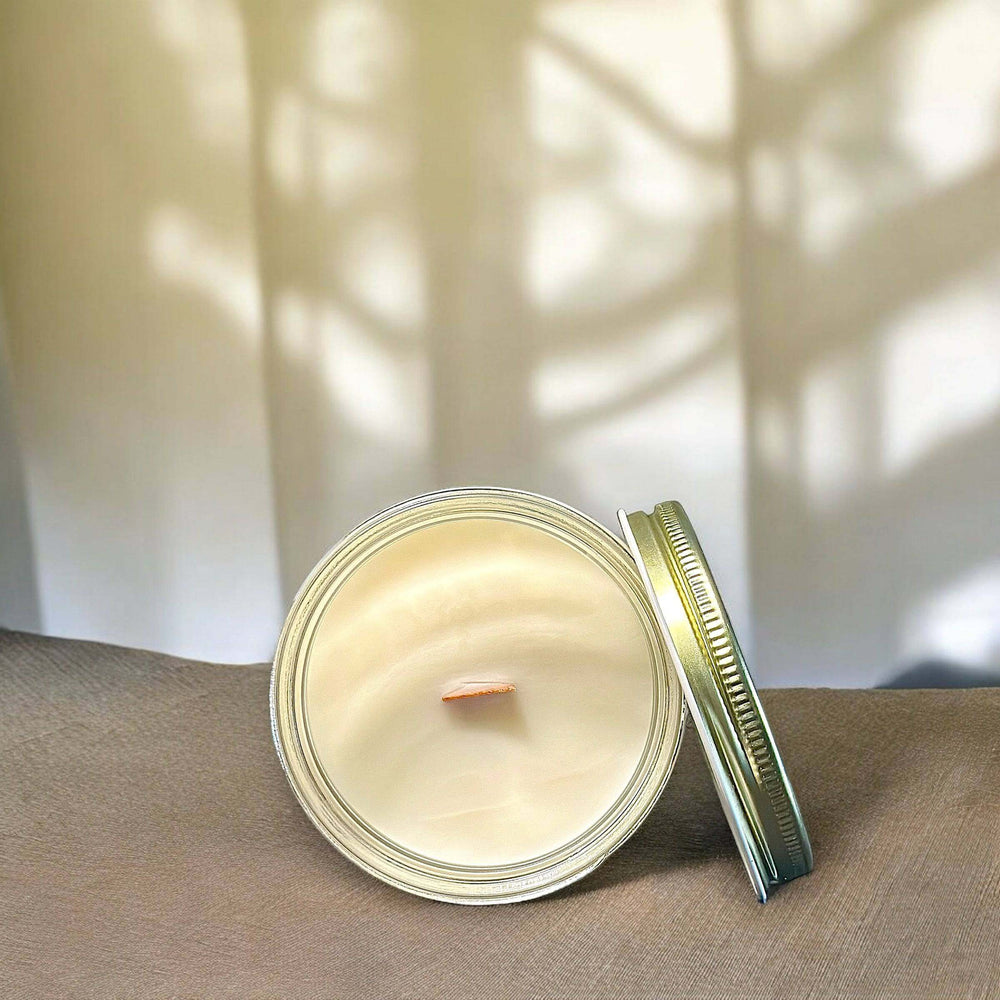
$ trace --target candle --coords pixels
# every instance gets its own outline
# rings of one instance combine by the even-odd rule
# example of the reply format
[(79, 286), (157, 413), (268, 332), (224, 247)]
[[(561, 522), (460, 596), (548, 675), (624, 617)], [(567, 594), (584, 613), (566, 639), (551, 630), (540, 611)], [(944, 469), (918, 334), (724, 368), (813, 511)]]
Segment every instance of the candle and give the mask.
[(272, 674), (271, 711), (275, 743), (293, 791), (316, 826), (349, 859), (390, 884), (432, 898), (465, 903), (512, 902), (554, 891), (591, 871), (629, 836), (651, 809), (672, 769), (683, 729), (683, 698), (656, 612), (625, 544), (604, 527), (557, 501), (512, 490), (467, 488), (425, 495), (378, 514), (346, 537), (322, 559), (300, 591), (281, 631)]
[(344, 579), (317, 619), (305, 674), (303, 712), (318, 764), (345, 804), (368, 826), (399, 847), (445, 864), (495, 867), (526, 862), (567, 845), (597, 823), (620, 797), (637, 771), (654, 719), (655, 646), (650, 643), (643, 605), (594, 553), (543, 525), (477, 511), (413, 529), (373, 551)]

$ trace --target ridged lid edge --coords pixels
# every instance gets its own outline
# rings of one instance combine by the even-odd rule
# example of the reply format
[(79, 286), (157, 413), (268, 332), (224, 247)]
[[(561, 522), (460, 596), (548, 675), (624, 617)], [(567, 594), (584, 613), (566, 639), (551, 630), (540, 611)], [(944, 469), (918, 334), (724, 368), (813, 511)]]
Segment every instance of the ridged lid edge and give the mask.
[(652, 513), (618, 511), (619, 522), (656, 612), (727, 818), (757, 896), (763, 903), (775, 887), (810, 871), (813, 865), (812, 850), (799, 807), (731, 624), (697, 538), (682, 506), (674, 501), (658, 504)]

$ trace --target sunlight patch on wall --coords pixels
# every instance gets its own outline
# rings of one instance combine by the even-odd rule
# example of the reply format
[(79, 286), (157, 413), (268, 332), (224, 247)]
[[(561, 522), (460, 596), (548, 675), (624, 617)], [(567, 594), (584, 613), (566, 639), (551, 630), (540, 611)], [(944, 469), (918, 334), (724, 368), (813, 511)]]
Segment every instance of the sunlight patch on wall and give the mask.
[(272, 100), (265, 139), (265, 154), (268, 173), (278, 191), (290, 201), (317, 196), (325, 208), (335, 211), (348, 209), (355, 200), (378, 185), (388, 186), (403, 180), (412, 168), (412, 160), (400, 138), (381, 122), (341, 116), (295, 88), (286, 86), (279, 89)]
[(865, 366), (857, 352), (851, 351), (825, 360), (808, 373), (802, 383), (800, 398), (800, 414), (801, 454), (803, 485), (810, 502), (817, 511), (828, 511), (858, 489), (870, 474), (865, 461), (865, 443), (872, 431), (871, 423), (878, 416), (868, 396), (869, 387), (865, 375)]
[[(792, 128), (797, 181), (801, 188), (800, 244), (808, 254), (828, 256), (880, 218), (991, 164), (1000, 146), (1000, 60), (997, 56), (997, 40), (1000, 36), (1000, 7), (988, 0), (947, 0), (908, 14), (880, 31), (873, 11), (868, 44), (856, 51), (832, 52), (822, 72), (829, 76), (794, 120), (791, 113), (783, 125)], [(775, 22), (787, 28), (795, 21), (785, 4)], [(803, 78), (809, 81), (810, 66), (802, 64)], [(844, 5), (826, 3), (824, 8), (837, 11)], [(799, 54), (809, 47), (787, 46)]]
[(260, 303), (256, 272), (250, 249), (243, 245), (225, 245), (188, 211), (177, 206), (163, 206), (153, 211), (148, 220), (146, 236), (150, 263), (156, 276), (173, 285), (195, 291), (217, 306), (227, 317), (238, 331), (254, 344), (260, 341)]
[(249, 134), (249, 98), (243, 35), (237, 0), (150, 0), (154, 26), (158, 35), (168, 48), (184, 59), (184, 72), (178, 75), (186, 89), (195, 125), (201, 139), (214, 145), (246, 148)]
[(933, 450), (993, 419), (1000, 409), (1000, 260), (937, 295), (903, 311), (885, 330), (882, 353), (885, 409), (882, 432), (882, 464), (886, 475), (900, 475)]
[(362, 439), (415, 450), (427, 447), (429, 438), (428, 374), (425, 361), (416, 348), (385, 343), (332, 301), (313, 301), (299, 289), (287, 288), (274, 295), (273, 322), (276, 343), (283, 359), (317, 373), (330, 397), (331, 411)]
[(340, 417), (365, 438), (410, 450), (420, 450), (427, 446), (429, 439), (429, 418), (426, 394), (428, 379), (424, 359), (416, 352), (394, 350), (379, 344), (368, 331), (334, 303), (326, 303), (317, 308), (317, 364)]
[(609, 75), (632, 87), (678, 129), (701, 138), (725, 138), (732, 132), (733, 112), (731, 88), (732, 67), (728, 39), (725, 4), (716, 0), (694, 3), (683, 0), (639, 0), (625, 4), (609, 3), (605, 0), (568, 0), (543, 5), (539, 19), (540, 26), (579, 48), (594, 64), (593, 78), (598, 81)]
[(547, 5), (540, 14), (541, 34), (525, 48), (529, 132), (536, 148), (528, 222), (526, 281), (530, 299), (546, 310), (568, 306), (585, 311), (639, 295), (685, 272), (698, 246), (698, 230), (727, 217), (732, 212), (733, 186), (725, 145), (731, 126), (731, 68), (720, 9), (713, 4), (628, 6), (609, 19), (606, 4), (585, 2)]
[(586, 420), (589, 411), (615, 405), (616, 400), (650, 392), (666, 393), (674, 383), (670, 376), (683, 380), (692, 368), (698, 370), (711, 359), (713, 348), (727, 350), (726, 340), (732, 328), (732, 308), (723, 303), (714, 303), (700, 307), (690, 307), (673, 311), (637, 334), (624, 339), (616, 350), (609, 350), (607, 345), (582, 346), (574, 351), (544, 359), (534, 373), (532, 397), (537, 411), (543, 419), (567, 419)]
[(529, 221), (529, 246), (525, 257), (531, 297), (538, 305), (553, 305), (573, 299), (579, 289), (606, 261), (614, 240), (612, 234), (616, 222), (613, 211), (590, 191), (585, 189), (556, 191), (536, 199)]
[(367, 310), (372, 318), (398, 334), (407, 333), (410, 338), (418, 332), (425, 318), (425, 279), (421, 250), (412, 220), (406, 217), (407, 213), (400, 206), (395, 211), (369, 215), (349, 229), (336, 250), (334, 264), (344, 286)]
[(875, 138), (882, 127), (866, 94), (866, 89), (879, 85), (862, 72), (842, 80), (830, 92), (820, 95), (808, 111), (797, 139), (797, 182), (801, 191), (800, 245), (807, 254), (820, 257), (834, 253), (862, 227), (870, 223), (876, 213), (902, 201), (916, 183), (911, 169), (897, 157), (879, 148)]
[(899, 660), (905, 663), (936, 661), (976, 668), (1000, 666), (1000, 563), (976, 569), (921, 601), (904, 616), (899, 629)]
[(405, 39), (387, 5), (373, 0), (333, 0), (322, 5), (311, 24), (307, 53), (308, 75), (317, 94), (328, 101), (360, 107), (369, 107), (379, 102), (387, 91), (397, 85), (399, 72), (405, 60)]
[(1000, 141), (1000, 5), (993, 0), (947, 0), (914, 17), (900, 35), (893, 75), (899, 93), (894, 134), (919, 167), (927, 184), (943, 184), (988, 162), (997, 152)]
[(870, 9), (869, 0), (797, 0), (793, 3), (783, 0), (749, 0), (747, 21), (750, 27), (750, 41), (754, 60), (761, 68), (782, 73), (801, 70), (833, 51), (856, 31)]

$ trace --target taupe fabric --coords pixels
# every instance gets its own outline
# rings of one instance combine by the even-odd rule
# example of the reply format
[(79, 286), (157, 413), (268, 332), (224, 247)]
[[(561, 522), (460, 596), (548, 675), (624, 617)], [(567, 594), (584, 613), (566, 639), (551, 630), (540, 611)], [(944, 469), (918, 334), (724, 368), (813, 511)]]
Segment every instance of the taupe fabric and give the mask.
[(591, 877), (555, 897), (507, 907), (471, 908), (426, 902), (385, 886), (349, 865), (314, 831), (291, 797), (269, 740), (266, 668), (214, 666), (99, 645), (0, 633), (2, 909), (0, 994), (15, 997), (529, 997), (997, 997), (1000, 984), (1000, 691), (771, 691), (764, 696), (813, 836), (817, 871), (782, 889), (765, 907), (755, 903), (691, 732), (661, 804), (637, 836)]

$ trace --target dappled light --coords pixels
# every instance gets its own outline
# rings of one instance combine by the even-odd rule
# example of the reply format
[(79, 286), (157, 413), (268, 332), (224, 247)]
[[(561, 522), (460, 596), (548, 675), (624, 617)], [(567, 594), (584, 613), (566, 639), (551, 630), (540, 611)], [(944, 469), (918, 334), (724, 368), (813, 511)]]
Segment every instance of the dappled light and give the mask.
[(237, 8), (228, 0), (149, 0), (152, 27), (166, 49), (183, 59), (183, 71), (179, 76), (178, 83), (191, 118), (191, 126), (200, 141), (231, 150), (245, 148), (247, 134), (248, 82), (244, 74), (245, 52)]
[(863, 485), (869, 474), (867, 464), (871, 426), (874, 415), (865, 406), (868, 389), (865, 360), (856, 349), (835, 355), (816, 365), (803, 377), (799, 413), (799, 430), (801, 441), (801, 474), (807, 500), (811, 508), (821, 513), (835, 507)]
[(208, 299), (231, 318), (234, 325), (254, 341), (258, 339), (260, 327), (259, 298), (257, 285), (255, 259), (247, 254), (245, 246), (224, 247), (218, 244), (214, 233), (206, 231), (198, 219), (190, 216), (186, 210), (164, 205), (152, 214), (148, 224), (149, 259), (154, 272), (166, 283), (188, 288)]
[(901, 475), (950, 441), (990, 422), (1000, 410), (1000, 257), (983, 268), (940, 290), (927, 300), (915, 302), (887, 324), (882, 348), (884, 411), (881, 415), (883, 468), (888, 475)]
[(897, 661), (908, 664), (937, 663), (979, 670), (994, 668), (1000, 653), (1000, 564), (993, 563), (978, 568), (918, 600), (903, 617), (898, 636)]
[(249, 156), (250, 106), (239, 11), (226, 0), (146, 0), (114, 4), (8, 4), (0, 29), (0, 189), (6, 209), (0, 240), (0, 279), (4, 286), (13, 403), (22, 456), (41, 624), (44, 631), (223, 660), (260, 658), (273, 642), (281, 617), (261, 354), (261, 307)]
[[(1000, 10), (988, 0), (704, 0), (520, 0), (494, 5), (406, 0), (128, 0), (120, 14), (69, 4), (60, 20), (24, 0), (0, 33), (0, 190), (11, 210), (0, 235), (0, 263), (20, 457), (0, 484), (21, 507), (19, 560), (34, 573), (35, 617), (49, 630), (232, 660), (269, 656), (283, 608), (319, 555), (374, 510), (430, 488), (474, 484), (517, 486), (561, 498), (612, 525), (615, 511), (677, 496), (689, 507), (762, 683), (886, 684), (927, 662), (1000, 672), (996, 593), (1000, 530), (994, 507), (1000, 454)], [(95, 74), (87, 45), (108, 54)]]
[(772, 683), (787, 683), (812, 673), (836, 684), (861, 685), (908, 676), (927, 682), (914, 665), (949, 662), (933, 636), (957, 635), (965, 619), (944, 596), (955, 581), (996, 559), (1000, 538), (989, 511), (1000, 455), (997, 415), (1000, 364), (995, 261), (1000, 241), (1000, 154), (996, 132), (1000, 117), (997, 8), (974, 0), (733, 5), (737, 35), (748, 47), (741, 59), (743, 188), (746, 200), (742, 353), (748, 396), (750, 582), (759, 671)]

